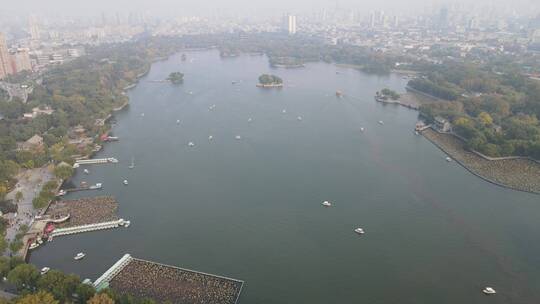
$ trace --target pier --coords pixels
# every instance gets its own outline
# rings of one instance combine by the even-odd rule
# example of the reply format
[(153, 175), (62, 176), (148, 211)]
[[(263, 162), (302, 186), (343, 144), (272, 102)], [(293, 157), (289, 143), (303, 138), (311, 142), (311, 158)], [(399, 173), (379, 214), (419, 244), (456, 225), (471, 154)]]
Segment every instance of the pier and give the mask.
[(91, 159), (85, 159), (77, 160), (74, 165), (75, 168), (79, 167), (81, 165), (102, 164), (115, 163), (118, 163), (118, 160), (115, 158), (110, 157), (112, 158)]
[(95, 185), (87, 186), (83, 186), (74, 188), (64, 189), (65, 193), (71, 192), (75, 192), (89, 190), (100, 190), (102, 189), (102, 185), (101, 184), (97, 184)]
[(51, 237), (63, 236), (68, 235), (96, 231), (110, 229), (126, 226), (125, 224), (130, 222), (123, 219), (118, 219), (120, 220), (85, 225), (63, 228), (59, 228), (50, 233)]
[(132, 260), (132, 258), (130, 254), (126, 254), (112, 266), (101, 276), (97, 279), (95, 280), (93, 284), (97, 291), (110, 287), (108, 285), (109, 281), (113, 279), (120, 271), (122, 271), (125, 266), (129, 264)]

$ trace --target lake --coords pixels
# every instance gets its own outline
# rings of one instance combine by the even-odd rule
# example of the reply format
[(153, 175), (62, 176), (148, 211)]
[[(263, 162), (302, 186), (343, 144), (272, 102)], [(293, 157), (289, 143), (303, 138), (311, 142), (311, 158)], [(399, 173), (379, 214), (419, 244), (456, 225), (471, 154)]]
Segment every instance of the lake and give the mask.
[[(248, 303), (534, 303), (540, 300), (540, 196), (500, 188), (477, 178), (454, 162), (445, 162), (446, 155), (425, 139), (412, 132), (419, 113), (402, 107), (376, 103), (373, 97), (376, 91), (386, 87), (402, 92), (407, 81), (398, 76), (374, 76), (324, 63), (309, 64), (303, 69), (271, 69), (265, 56), (252, 56), (221, 59), (217, 51), (187, 52), (188, 61), (182, 62), (179, 55), (154, 64), (149, 73), (129, 94), (130, 106), (117, 114), (113, 132), (121, 141), (107, 144), (97, 157), (117, 157), (119, 164), (91, 166), (89, 175), (78, 172), (73, 181), (103, 182), (104, 190), (69, 194), (67, 199), (85, 196), (114, 195), (120, 203), (119, 216), (131, 220), (131, 227), (58, 238), (32, 253), (31, 261), (39, 267), (48, 266), (95, 279), (126, 253), (140, 258), (240, 279), (246, 281), (239, 303)], [(285, 88), (271, 90), (254, 87), (261, 73), (272, 73), (284, 78)], [(175, 70), (186, 74), (182, 86), (150, 81), (164, 79)], [(487, 297), (480, 292), (486, 286), (493, 286), (499, 294)], [(73, 256), (82, 250), (88, 255), (82, 262), (73, 261)], [(361, 237), (352, 230), (361, 226), (367, 233)], [(329, 209), (320, 205), (326, 199), (334, 204)], [(127, 169), (133, 156), (136, 166), (133, 170)], [(335, 91), (340, 89), (346, 96), (337, 99)]]

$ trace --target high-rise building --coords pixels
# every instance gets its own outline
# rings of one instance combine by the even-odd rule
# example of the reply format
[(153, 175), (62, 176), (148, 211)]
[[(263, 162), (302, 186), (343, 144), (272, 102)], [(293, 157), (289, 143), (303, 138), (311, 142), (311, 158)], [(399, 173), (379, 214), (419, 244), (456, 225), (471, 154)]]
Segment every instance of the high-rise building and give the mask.
[(10, 57), (8, 50), (6, 41), (4, 36), (1, 32), (0, 35), (0, 79), (4, 78), (8, 75), (12, 74), (11, 62)]
[(438, 27), (441, 29), (445, 29), (448, 27), (449, 19), (449, 15), (448, 8), (444, 7), (440, 9), (438, 19)]
[(398, 16), (394, 16), (393, 19), (393, 26), (394, 28), (398, 28), (399, 26), (399, 18)]
[(32, 69), (32, 67), (29, 54), (29, 50), (24, 48), (20, 48), (16, 50), (16, 51), (12, 56), (13, 61), (14, 63), (14, 67), (13, 71), (14, 73), (18, 73), (23, 71), (27, 71)]
[(288, 15), (287, 21), (288, 31), (289, 34), (292, 35), (296, 34), (297, 30), (296, 16), (294, 15)]
[(371, 11), (370, 13), (369, 26), (371, 28), (375, 28), (376, 24), (376, 13), (375, 11)]
[(477, 25), (478, 26), (476, 17), (473, 17), (469, 19), (468, 24), (468, 28), (469, 30), (473, 30), (477, 29)]
[(29, 32), (32, 40), (39, 40), (40, 38), (40, 33), (36, 17), (32, 15), (29, 18), (29, 23), (28, 21), (29, 28)]

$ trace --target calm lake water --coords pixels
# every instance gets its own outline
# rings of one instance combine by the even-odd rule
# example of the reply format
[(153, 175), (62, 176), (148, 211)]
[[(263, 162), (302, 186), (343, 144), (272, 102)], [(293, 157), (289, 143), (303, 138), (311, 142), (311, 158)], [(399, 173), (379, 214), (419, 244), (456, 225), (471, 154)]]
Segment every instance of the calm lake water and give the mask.
[[(48, 266), (95, 279), (125, 253), (141, 258), (246, 280), (239, 303), (536, 303), (540, 302), (540, 196), (502, 189), (476, 178), (454, 162), (446, 163), (444, 154), (424, 138), (412, 132), (418, 112), (395, 106), (384, 106), (373, 101), (374, 92), (386, 86), (402, 92), (407, 81), (398, 76), (379, 77), (327, 64), (310, 64), (304, 69), (269, 69), (266, 57), (250, 56), (222, 60), (216, 51), (188, 53), (188, 61), (182, 63), (179, 55), (153, 65), (149, 74), (129, 93), (131, 100), (129, 108), (116, 115), (118, 123), (112, 131), (122, 140), (107, 145), (98, 156), (119, 158), (120, 164), (89, 167), (90, 176), (79, 172), (74, 181), (103, 182), (104, 191), (70, 194), (67, 198), (112, 194), (120, 202), (119, 215), (133, 222), (128, 229), (118, 229), (59, 238), (34, 252), (30, 261), (41, 267)], [(281, 76), (287, 86), (281, 90), (265, 90), (254, 87), (259, 75), (267, 71)], [(173, 70), (185, 72), (185, 83), (179, 86), (148, 81), (165, 79)], [(484, 286), (493, 286), (499, 293), (488, 298), (480, 292)], [(88, 254), (82, 262), (75, 262), (72, 257), (81, 250)], [(362, 226), (367, 233), (360, 237), (352, 231)], [(323, 200), (330, 200), (335, 205), (329, 209), (321, 206)], [(339, 100), (334, 94), (339, 88), (347, 96)], [(137, 164), (134, 170), (127, 169), (133, 156)], [(129, 186), (121, 185), (124, 178), (129, 180)]]

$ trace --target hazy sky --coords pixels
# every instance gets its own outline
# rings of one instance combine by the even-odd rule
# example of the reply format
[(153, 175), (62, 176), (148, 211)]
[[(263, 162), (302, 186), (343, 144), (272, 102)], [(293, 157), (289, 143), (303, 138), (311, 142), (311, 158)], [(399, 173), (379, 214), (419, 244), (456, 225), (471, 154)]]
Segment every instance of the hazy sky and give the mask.
[(529, 12), (539, 13), (540, 0), (195, 0), (54, 0), (2, 0), (4, 10), (19, 14), (28, 13), (57, 13), (69, 15), (87, 15), (101, 12), (132, 11), (143, 11), (157, 15), (177, 15), (198, 14), (206, 12), (222, 12), (242, 14), (246, 12), (263, 14), (268, 13), (290, 12), (297, 13), (307, 12), (327, 8), (333, 8), (337, 7), (355, 9), (366, 11), (374, 9), (381, 9), (393, 11), (401, 11), (420, 10), (432, 6), (451, 5), (456, 3), (465, 4), (473, 4), (477, 6), (489, 4), (502, 5), (506, 8)]

